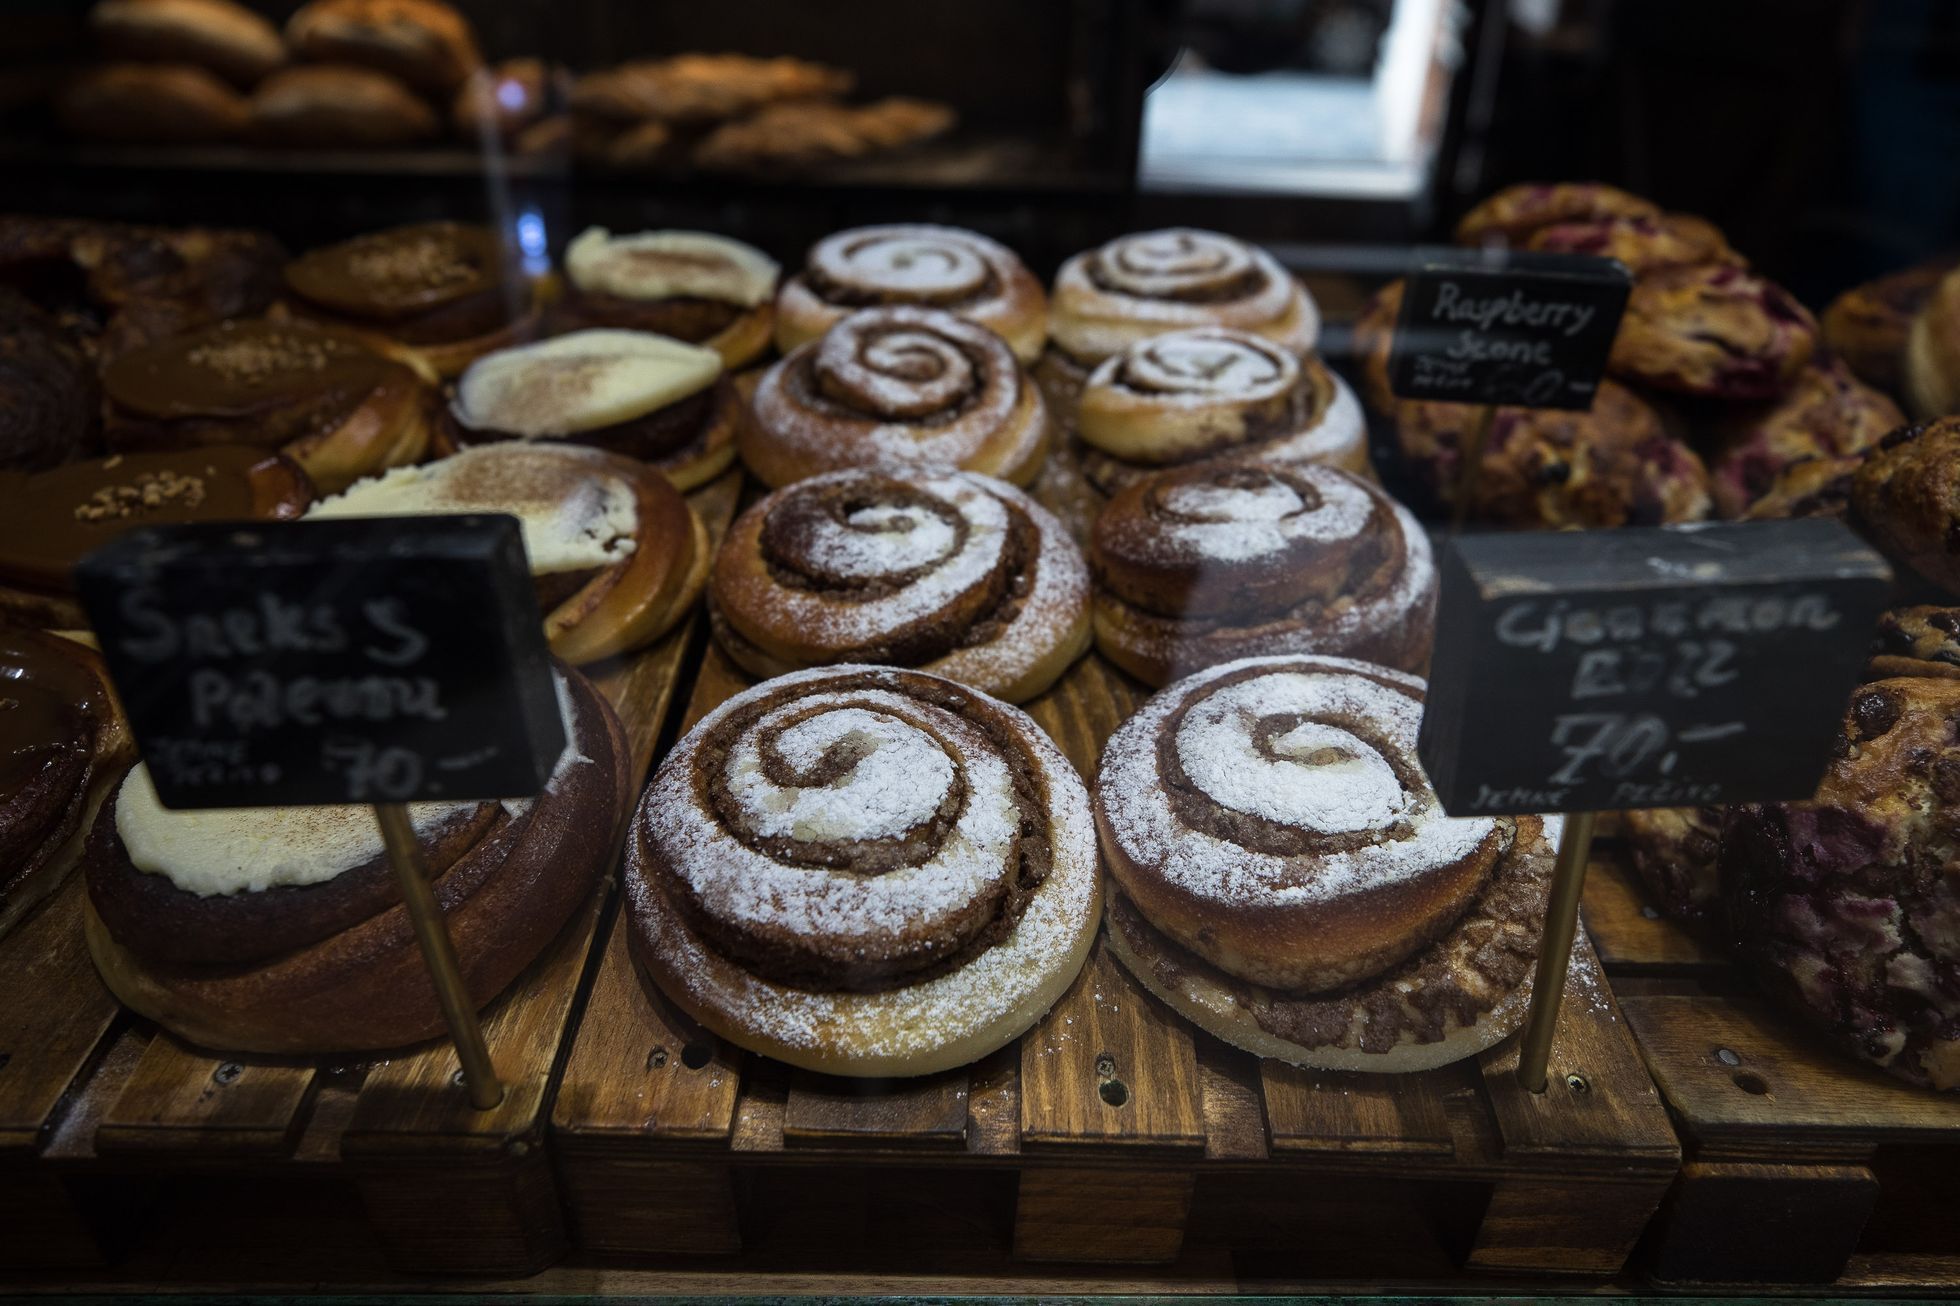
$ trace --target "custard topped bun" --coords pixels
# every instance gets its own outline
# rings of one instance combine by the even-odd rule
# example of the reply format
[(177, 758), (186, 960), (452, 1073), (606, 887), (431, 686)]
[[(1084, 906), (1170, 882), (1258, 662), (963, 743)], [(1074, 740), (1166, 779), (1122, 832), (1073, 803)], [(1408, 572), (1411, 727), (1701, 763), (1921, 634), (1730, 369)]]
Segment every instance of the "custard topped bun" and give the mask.
[(473, 363), (458, 382), (450, 408), (451, 434), (463, 443), (518, 440), (575, 443), (642, 459), (661, 469), (680, 489), (691, 489), (723, 471), (733, 460), (738, 401), (717, 351), (642, 331), (594, 328), (490, 354)]
[[(439, 1035), (446, 1026), (370, 809), (364, 806), (168, 811), (157, 805), (146, 772), (138, 767), (95, 821), (84, 857), (88, 894), (84, 925), (89, 948), (107, 985), (125, 1004), (187, 1040), (216, 1050), (300, 1054), (392, 1048)], [(473, 1004), (486, 1004), (535, 959), (599, 882), (632, 790), (624, 734), (606, 701), (576, 672), (560, 671), (558, 689), (566, 742), (544, 790), (533, 799), (411, 805), (417, 842)]]
[(652, 468), (596, 449), (514, 442), (479, 446), (431, 464), (394, 471), (313, 506), (309, 519), (506, 511), (519, 519), (552, 651), (568, 662), (582, 665), (656, 640), (690, 611), (704, 584), (711, 555), (705, 527), (683, 498)]
[(770, 344), (779, 266), (756, 248), (725, 237), (693, 231), (650, 231), (618, 236), (601, 227), (590, 227), (574, 238), (565, 251), (564, 268), (570, 285), (566, 301), (554, 308), (553, 319), (583, 326), (610, 326), (657, 333), (714, 349), (731, 370), (755, 360)]

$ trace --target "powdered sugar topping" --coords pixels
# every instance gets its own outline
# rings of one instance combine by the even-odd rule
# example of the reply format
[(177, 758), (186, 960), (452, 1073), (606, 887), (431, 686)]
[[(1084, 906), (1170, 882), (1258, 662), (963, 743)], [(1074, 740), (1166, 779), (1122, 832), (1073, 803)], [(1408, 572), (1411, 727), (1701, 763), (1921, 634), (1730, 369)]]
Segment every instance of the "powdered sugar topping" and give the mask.
[[(858, 708), (844, 708), (794, 722), (774, 735), (774, 746), (793, 774), (790, 784), (778, 784), (766, 774), (759, 740), (784, 713), (765, 718), (732, 749), (725, 768), (729, 789), (741, 807), (750, 829), (762, 836), (784, 836), (804, 842), (901, 836), (930, 819), (954, 782), (954, 765), (938, 742), (903, 719)], [(813, 784), (804, 778), (839, 751), (854, 759), (843, 776), (828, 784)]]
[(1100, 367), (1088, 385), (1119, 384), (1150, 393), (1159, 404), (1196, 406), (1227, 397), (1237, 402), (1254, 403), (1282, 398), (1300, 383), (1302, 369), (1298, 358), (1278, 345), (1250, 333), (1219, 328), (1201, 328), (1164, 334), (1139, 342)]
[(809, 265), (827, 280), (862, 291), (894, 293), (905, 298), (942, 303), (979, 293), (989, 279), (989, 262), (1014, 258), (1003, 248), (982, 236), (956, 229), (926, 225), (895, 225), (854, 229), (837, 233), (818, 242), (810, 251)]
[(1350, 540), (1367, 528), (1376, 502), (1366, 486), (1353, 478), (1315, 466), (1302, 466), (1284, 475), (1248, 467), (1224, 468), (1214, 480), (1182, 480), (1166, 487), (1153, 497), (1165, 516), (1167, 537), (1181, 550), (1218, 561), (1237, 562), (1280, 553), (1297, 542)]

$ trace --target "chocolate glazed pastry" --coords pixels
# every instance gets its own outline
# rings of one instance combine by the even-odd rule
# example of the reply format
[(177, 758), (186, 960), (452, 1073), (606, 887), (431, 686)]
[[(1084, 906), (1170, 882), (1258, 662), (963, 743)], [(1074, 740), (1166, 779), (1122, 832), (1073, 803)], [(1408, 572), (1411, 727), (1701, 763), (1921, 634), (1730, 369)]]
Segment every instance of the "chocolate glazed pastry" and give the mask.
[(1189, 327), (1218, 326), (1253, 332), (1303, 356), (1311, 352), (1319, 335), (1319, 312), (1304, 288), (1265, 250), (1222, 234), (1184, 227), (1124, 236), (1067, 260), (1058, 272), (1052, 298), (1049, 347), (1036, 374), (1062, 419), (1071, 421), (1078, 393), (1095, 365), (1142, 339)]
[(1040, 356), (1047, 334), (1048, 304), (1043, 287), (1010, 249), (979, 233), (943, 226), (910, 224), (861, 227), (830, 235), (811, 248), (804, 269), (785, 283), (777, 305), (776, 343), (784, 354), (819, 335), (858, 308), (907, 303), (943, 309), (991, 330), (1005, 339), (1021, 361), (1031, 363)]
[(0, 470), (38, 470), (87, 454), (99, 440), (99, 398), (93, 370), (82, 350), (63, 333), (52, 318), (15, 293), (0, 288)]
[(1263, 337), (1224, 328), (1195, 328), (1142, 340), (1097, 367), (1083, 391), (1075, 420), (1084, 475), (1101, 492), (1109, 495), (1160, 468), (1217, 456), (1277, 464), (1314, 462), (1372, 478), (1364, 416), (1351, 390), (1315, 357), (1302, 358)]
[(1428, 539), (1413, 517), (1375, 485), (1334, 469), (1309, 464), (1285, 468), (1215, 462), (1160, 473), (1117, 494), (1095, 523), (1090, 553), (1096, 588), (1093, 606), (1096, 642), (1104, 656), (1148, 684), (1159, 685), (1195, 668), (1258, 654), (1293, 652), (1353, 656), (1404, 668), (1423, 668), (1429, 657), (1437, 580)]
[(224, 323), (127, 353), (103, 369), (102, 382), (108, 401), (107, 443), (113, 451), (135, 453), (237, 443), (284, 452), (301, 466), (322, 493), (336, 492), (363, 476), (420, 459), (428, 445), (428, 393), (412, 369), (376, 354), (354, 335), (303, 324), (257, 320)]
[(1632, 867), (1654, 901), (1666, 915), (1692, 925), (1714, 926), (1720, 917), (1720, 891), (1718, 871), (1722, 809), (1718, 807), (1690, 807), (1627, 811), (1619, 814), (1620, 830)]
[(432, 222), (373, 233), (309, 252), (286, 266), (285, 277), (294, 313), (363, 332), (385, 350), (436, 376), (452, 378), (482, 354), (519, 342), (535, 331), (537, 315), (532, 288), (512, 265), (498, 235), (489, 228), (446, 222)]
[(8, 509), (0, 518), (0, 616), (36, 626), (78, 630), (89, 624), (73, 589), (72, 571), (80, 559), (125, 531), (140, 526), (199, 521), (287, 519), (298, 515), (313, 498), (313, 485), (299, 465), (285, 456), (246, 446), (211, 446), (193, 450), (121, 455), (72, 463), (34, 474), (0, 472), (0, 500)]
[(1249, 659), (1212, 668), (1168, 687), (1114, 733), (1105, 749), (1095, 792), (1102, 846), (1119, 891), (1110, 894), (1107, 923), (1111, 949), (1149, 990), (1201, 1028), (1255, 1054), (1324, 1069), (1400, 1072), (1433, 1068), (1474, 1054), (1504, 1038), (1524, 1021), (1551, 873), (1551, 832), (1538, 817), (1455, 819), (1446, 817), (1415, 756), (1425, 686), (1421, 680), (1386, 668), (1341, 659), (1293, 656)]
[(1913, 321), (1944, 278), (1956, 268), (1956, 258), (1946, 257), (1884, 276), (1845, 291), (1829, 304), (1820, 318), (1824, 343), (1863, 381), (1895, 395), (1902, 394), (1906, 351)]
[(1960, 415), (1900, 429), (1885, 437), (1853, 475), (1851, 497), (1853, 522), (1882, 550), (1949, 592), (1960, 593)]
[(890, 472), (864, 468), (807, 479), (767, 496), (737, 519), (716, 557), (712, 587), (714, 633), (733, 659), (752, 674), (765, 677), (808, 666), (850, 662), (895, 663), (942, 675), (1009, 701), (1024, 701), (1046, 690), (1090, 644), (1089, 580), (1082, 556), (1059, 521), (1024, 493), (1002, 481), (972, 473)]
[(0, 936), (12, 928), (33, 906), (58, 887), (76, 863), (95, 813), (134, 756), (134, 747), (109, 688), (107, 671), (96, 651), (67, 638), (37, 631), (0, 630), (0, 709), (4, 709), (5, 728), (0, 745)]
[(742, 693), (713, 711), (676, 745), (645, 792), (629, 838), (625, 874), (634, 958), (675, 1004), (725, 1039), (807, 1070), (858, 1076), (919, 1075), (969, 1063), (1010, 1042), (1037, 1021), (1074, 980), (1093, 942), (1100, 906), (1095, 841), (1086, 790), (1065, 757), (1026, 714), (948, 680), (912, 671), (846, 666), (791, 674)]
[(1812, 801), (1730, 807), (1722, 833), (1722, 874), (1732, 933), (1740, 953), (1769, 993), (1848, 1052), (1909, 1083), (1960, 1090), (1960, 989), (1952, 981), (1960, 955), (1960, 878), (1952, 874), (1953, 850), (1960, 841), (1960, 748), (1955, 747), (1953, 723), (1960, 718), (1960, 680), (1903, 677), (1875, 682), (1853, 693), (1836, 759)]
[(1780, 286), (1730, 265), (1702, 265), (1659, 269), (1637, 280), (1609, 357), (1609, 368), (1619, 379), (1687, 395), (1730, 400), (1765, 400), (1775, 397), (1795, 381), (1816, 350), (1818, 326), (1808, 311)]
[[(156, 806), (147, 775), (139, 767), (95, 822), (87, 853), (88, 908), (84, 923), (91, 952), (105, 981), (124, 1003), (190, 1042), (223, 1051), (305, 1054), (393, 1048), (437, 1036), (446, 1028), (405, 911), (394, 893), (371, 813), (364, 807), (237, 810), (218, 813), (167, 812)], [(411, 810), (467, 988), (479, 1007), (494, 998), (547, 946), (603, 876), (614, 832), (632, 797), (624, 731), (603, 699), (577, 673), (561, 670), (561, 706), (568, 723), (568, 748), (540, 796), (519, 802), (415, 805)], [(224, 850), (246, 840), (256, 850), (251, 859), (227, 858)]]
[(1921, 605), (1891, 610), (1881, 615), (1868, 674), (1874, 680), (1908, 675), (1960, 680), (1960, 607)]
[(1558, 224), (1619, 219), (1659, 219), (1662, 215), (1658, 205), (1612, 186), (1599, 183), (1524, 183), (1500, 190), (1477, 205), (1457, 224), (1456, 239), (1462, 245), (1520, 245), (1538, 230)]
[(939, 309), (899, 306), (859, 310), (770, 368), (756, 389), (750, 418), (737, 435), (743, 463), (769, 486), (780, 486), (824, 472), (863, 466), (961, 468), (1025, 485), (1033, 478), (1048, 450), (1050, 431), (1045, 403), (1004, 340), (989, 330)]
[(1711, 487), (1720, 515), (1730, 518), (1745, 516), (1756, 501), (1774, 490), (1790, 465), (1805, 460), (1824, 460), (1842, 471), (1855, 470), (1865, 451), (1906, 422), (1898, 407), (1882, 393), (1857, 381), (1842, 364), (1833, 359), (1807, 367), (1791, 390), (1772, 405), (1726, 416), (1716, 424), (1717, 449), (1710, 462)]

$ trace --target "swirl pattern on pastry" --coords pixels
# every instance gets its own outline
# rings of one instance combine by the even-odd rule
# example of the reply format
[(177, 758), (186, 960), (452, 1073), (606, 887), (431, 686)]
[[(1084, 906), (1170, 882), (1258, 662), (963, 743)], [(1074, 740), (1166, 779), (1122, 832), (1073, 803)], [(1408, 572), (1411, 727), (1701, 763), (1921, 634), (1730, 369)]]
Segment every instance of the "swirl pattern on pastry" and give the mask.
[(1780, 286), (1732, 266), (1699, 265), (1661, 269), (1639, 279), (1633, 289), (1609, 358), (1609, 369), (1621, 379), (1687, 395), (1740, 400), (1771, 399), (1793, 382), (1815, 352), (1818, 326), (1808, 311)]
[(1104, 493), (1111, 493), (1156, 468), (1212, 456), (1231, 456), (1272, 463), (1317, 462), (1365, 475), (1370, 473), (1365, 424), (1358, 402), (1348, 387), (1311, 356), (1304, 360), (1264, 337), (1223, 328), (1195, 328), (1142, 340), (1097, 367), (1084, 390), (1076, 413), (1076, 430), (1087, 447), (1082, 451), (1085, 475)]
[(1037, 472), (1050, 440), (1045, 403), (1002, 338), (985, 328), (938, 309), (898, 306), (860, 310), (839, 322), (817, 340), (800, 346), (766, 372), (754, 395), (752, 417), (737, 438), (742, 459), (766, 484), (780, 486), (824, 472), (862, 466), (961, 468), (1024, 484)]
[(715, 561), (712, 596), (716, 635), (735, 661), (761, 677), (811, 665), (861, 661), (915, 666), (1017, 702), (1044, 691), (1089, 644), (1089, 582), (1082, 556), (1059, 521), (1025, 494), (1002, 481), (970, 473), (887, 473), (865, 468), (807, 479), (767, 496), (737, 519)]
[(1421, 680), (1381, 667), (1335, 658), (1277, 657), (1244, 660), (1199, 673), (1160, 693), (1110, 737), (1098, 778), (1096, 803), (1110, 868), (1124, 892), (1154, 926), (1206, 961), (1250, 983), (1287, 991), (1330, 991), (1379, 972), (1421, 949), (1454, 923), (1509, 846), (1511, 830), (1497, 819), (1447, 818), (1416, 757), (1424, 693)]
[(850, 666), (796, 673), (748, 690), (712, 712), (675, 747), (650, 784), (636, 820), (626, 875), (637, 958), (677, 1003), (730, 1039), (798, 1064), (857, 1074), (918, 1073), (982, 1056), (1032, 1024), (1078, 969), (1094, 930), (1098, 901), (1094, 837), (1085, 789), (1059, 751), (1024, 714), (953, 682), (911, 671)]
[(1040, 355), (1047, 331), (1047, 296), (1041, 285), (1011, 250), (986, 236), (964, 229), (927, 224), (892, 224), (851, 229), (828, 236), (811, 248), (805, 268), (785, 284), (777, 305), (777, 346), (785, 353), (820, 334), (858, 308), (900, 304), (939, 308), (995, 331), (1025, 363)]
[(1437, 581), (1428, 539), (1411, 515), (1374, 485), (1335, 469), (1309, 464), (1284, 467), (1222, 462), (1192, 465), (1146, 478), (1116, 495), (1094, 525), (1091, 554), (1097, 588), (1094, 603), (1097, 645), (1107, 657), (1144, 681), (1160, 685), (1182, 671), (1257, 654), (1292, 652), (1353, 656), (1409, 670), (1427, 662)]
[(1302, 356), (1312, 350), (1319, 332), (1319, 311), (1303, 287), (1265, 250), (1222, 234), (1182, 227), (1124, 236), (1067, 260), (1055, 282), (1051, 335), (1057, 345), (1079, 365), (1090, 366), (1145, 338), (1188, 327), (1223, 326), (1259, 334)]
[(1623, 218), (1660, 218), (1660, 207), (1647, 200), (1610, 185), (1598, 183), (1524, 183), (1501, 189), (1477, 205), (1459, 222), (1455, 237), (1460, 244), (1521, 244), (1535, 231), (1555, 224)]

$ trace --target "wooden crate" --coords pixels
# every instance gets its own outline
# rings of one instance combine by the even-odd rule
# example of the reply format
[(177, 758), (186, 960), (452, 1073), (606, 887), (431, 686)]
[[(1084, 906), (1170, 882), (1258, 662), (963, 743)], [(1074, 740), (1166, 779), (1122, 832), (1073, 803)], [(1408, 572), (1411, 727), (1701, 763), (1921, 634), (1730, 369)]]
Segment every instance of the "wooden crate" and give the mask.
[(1687, 1151), (1686, 1161), (1643, 1250), (1643, 1268), (1654, 1281), (1674, 1285), (1757, 1283), (1831, 1284), (1842, 1289), (1960, 1290), (1960, 1096), (1908, 1086), (1846, 1056), (1757, 996), (1716, 940), (1683, 927), (1655, 911), (1612, 843), (1604, 844), (1589, 871), (1584, 916), (1648, 1068), (1664, 1096)]
[[(1164, 1262), (1176, 1258), (1198, 1201), (1267, 1184), (1274, 1196), (1259, 1203), (1290, 1238), (1311, 1239), (1316, 1179), (1375, 1180), (1447, 1207), (1421, 1235), (1452, 1239), (1457, 1263), (1488, 1271), (1609, 1275), (1620, 1268), (1677, 1171), (1680, 1150), (1589, 947), (1577, 953), (1546, 1095), (1530, 1095), (1516, 1084), (1514, 1045), (1432, 1073), (1393, 1077), (1309, 1073), (1252, 1058), (1197, 1032), (1145, 994), (1099, 943), (1081, 978), (1032, 1032), (976, 1065), (916, 1081), (859, 1082), (799, 1072), (724, 1044), (676, 1012), (646, 984), (628, 956), (624, 922), (614, 922), (552, 1111), (552, 1148), (580, 1248), (603, 1257), (732, 1252), (744, 1246), (744, 1221), (759, 1221), (760, 1196), (791, 1172), (823, 1168), (814, 1190), (846, 1196), (884, 1173), (903, 1186), (925, 1169), (937, 1185), (964, 1177), (978, 1192), (1012, 1182), (1011, 1242), (1020, 1258), (1039, 1261)], [(1145, 692), (1092, 655), (1029, 709), (1088, 776), (1104, 741)], [(689, 725), (749, 682), (711, 645), (686, 713)]]
[[(0, 946), (0, 1229), (0, 1267), (96, 1264), (115, 1252), (114, 1237), (133, 1228), (132, 1212), (174, 1175), (238, 1174), (346, 1187), (400, 1269), (432, 1272), (525, 1273), (549, 1264), (569, 1247), (562, 1206), (545, 1149), (546, 1110), (592, 961), (594, 935), (612, 915), (613, 881), (582, 908), (548, 949), (484, 1014), (484, 1035), (507, 1092), (499, 1107), (481, 1113), (468, 1105), (453, 1048), (445, 1042), (374, 1060), (227, 1056), (192, 1047), (123, 1011), (96, 976), (80, 931), (83, 888), (77, 877)], [(701, 631), (698, 616), (651, 649), (588, 671), (626, 725), (635, 774), (644, 774)], [(734, 472), (693, 497), (718, 537), (732, 515), (740, 479)]]

